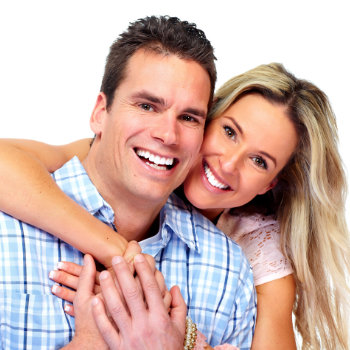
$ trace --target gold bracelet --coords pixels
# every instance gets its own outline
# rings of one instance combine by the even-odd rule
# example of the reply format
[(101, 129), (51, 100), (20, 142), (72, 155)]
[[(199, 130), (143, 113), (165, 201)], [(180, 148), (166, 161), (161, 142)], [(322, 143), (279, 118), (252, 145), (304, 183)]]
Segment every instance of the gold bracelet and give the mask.
[(197, 327), (195, 323), (194, 324), (190, 317), (186, 317), (186, 330), (184, 342), (184, 350), (193, 350), (196, 344), (197, 332)]

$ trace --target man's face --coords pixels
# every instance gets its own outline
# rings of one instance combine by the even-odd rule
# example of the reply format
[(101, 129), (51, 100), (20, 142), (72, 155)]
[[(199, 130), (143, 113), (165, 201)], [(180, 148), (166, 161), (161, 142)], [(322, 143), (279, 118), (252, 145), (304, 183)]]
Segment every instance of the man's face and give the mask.
[(91, 126), (97, 136), (98, 146), (96, 168), (100, 184), (108, 197), (123, 196), (132, 200), (142, 199), (146, 205), (149, 201), (163, 202), (173, 190), (182, 183), (197, 156), (201, 145), (210, 92), (210, 82), (208, 74), (197, 62), (181, 59), (174, 55), (165, 56), (140, 49), (130, 58), (126, 71), (126, 77), (116, 90), (113, 102), (109, 111), (105, 109), (106, 103), (104, 94), (100, 94), (91, 119)]

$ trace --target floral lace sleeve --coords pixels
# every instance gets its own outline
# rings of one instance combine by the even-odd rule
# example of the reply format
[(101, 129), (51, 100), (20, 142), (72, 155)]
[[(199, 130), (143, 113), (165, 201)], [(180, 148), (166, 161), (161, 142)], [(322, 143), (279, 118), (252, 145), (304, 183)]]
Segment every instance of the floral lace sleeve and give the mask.
[(255, 285), (266, 283), (286, 276), (294, 272), (288, 260), (283, 254), (280, 247), (280, 234), (278, 222), (270, 216), (264, 216), (259, 214), (247, 215), (232, 215), (226, 210), (221, 216), (216, 226), (239, 244), (252, 266)]

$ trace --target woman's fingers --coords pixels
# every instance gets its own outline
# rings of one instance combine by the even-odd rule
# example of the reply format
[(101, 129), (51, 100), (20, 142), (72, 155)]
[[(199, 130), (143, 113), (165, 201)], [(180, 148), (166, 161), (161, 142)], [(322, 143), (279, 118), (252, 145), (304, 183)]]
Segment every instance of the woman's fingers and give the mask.
[(64, 307), (64, 309), (65, 313), (73, 317), (75, 317), (75, 313), (73, 304), (70, 304), (66, 303)]
[[(63, 271), (54, 270), (50, 272), (49, 277), (55, 282), (59, 284), (62, 284), (64, 289), (63, 291), (58, 291), (58, 285), (53, 286), (53, 289), (57, 289), (57, 291), (52, 290), (54, 294), (65, 300), (66, 300), (70, 301), (71, 297), (71, 295), (75, 296), (75, 291), (78, 287), (79, 277), (77, 277)], [(99, 285), (100, 284), (96, 284), (96, 279), (95, 277), (94, 293), (96, 294), (100, 293), (101, 289)], [(73, 295), (72, 293), (68, 293), (67, 290), (69, 290), (72, 289)], [(67, 288), (64, 287), (69, 287)]]
[[(59, 261), (57, 265), (57, 269), (60, 271), (62, 271), (72, 276), (74, 276), (79, 277), (82, 271), (83, 266), (73, 263), (74, 262)], [(96, 276), (95, 283), (98, 284), (99, 284), (99, 280), (98, 275), (99, 277), (99, 272), (96, 272)], [(67, 284), (66, 284), (67, 286), (69, 285)], [(73, 288), (76, 289), (76, 288), (77, 287)]]
[(64, 271), (54, 270), (50, 272), (49, 277), (51, 279), (57, 283), (61, 284), (72, 289), (76, 290), (78, 286), (79, 279), (80, 278), (76, 276), (66, 272)]
[[(53, 294), (62, 299), (71, 303), (72, 303), (76, 295), (76, 291), (78, 287), (79, 281), (79, 276), (83, 270), (82, 266), (73, 263), (67, 262), (63, 262), (58, 264), (58, 268), (63, 270), (54, 270), (50, 272), (49, 276), (53, 281), (57, 283), (51, 289)], [(65, 308), (65, 312), (70, 315), (74, 317), (74, 307), (70, 304), (66, 304)], [(99, 284), (94, 284), (93, 289), (94, 294), (100, 293), (101, 289)], [(94, 259), (90, 256), (85, 259)], [(94, 281), (95, 283), (96, 279), (95, 277)], [(93, 264), (93, 261), (90, 263)], [(61, 284), (62, 286), (58, 285)]]
[(70, 274), (71, 275), (79, 277), (83, 268), (81, 265), (76, 264), (72, 262), (60, 261), (59, 263), (58, 261), (57, 267), (59, 270), (64, 271)]
[(73, 303), (74, 298), (76, 294), (76, 291), (71, 290), (62, 286), (57, 285), (55, 284), (51, 289), (53, 294), (62, 299), (69, 302)]
[(129, 264), (129, 268), (130, 268), (133, 273), (134, 271), (133, 260), (134, 256), (138, 254), (142, 251), (140, 246), (137, 241), (130, 241), (128, 243), (125, 251), (123, 257), (128, 264)]

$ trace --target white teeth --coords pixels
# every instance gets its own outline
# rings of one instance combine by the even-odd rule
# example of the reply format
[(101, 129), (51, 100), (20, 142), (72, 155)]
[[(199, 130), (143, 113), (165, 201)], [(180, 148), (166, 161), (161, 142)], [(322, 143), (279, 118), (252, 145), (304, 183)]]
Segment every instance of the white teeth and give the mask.
[(147, 164), (152, 167), (158, 170), (167, 170), (166, 166), (160, 166), (153, 163), (146, 162), (146, 164)]
[(149, 160), (149, 162), (147, 162), (147, 164), (152, 166), (157, 169), (164, 170), (166, 170), (166, 167), (163, 166), (163, 167), (160, 165), (169, 165), (167, 166), (173, 165), (174, 161), (174, 158), (170, 158), (160, 157), (161, 156), (151, 154), (149, 151), (141, 150), (137, 150), (136, 152), (138, 156)]
[(213, 174), (209, 168), (207, 164), (205, 164), (204, 168), (206, 176), (208, 180), (211, 185), (220, 189), (226, 189), (230, 187), (220, 182), (215, 178)]

